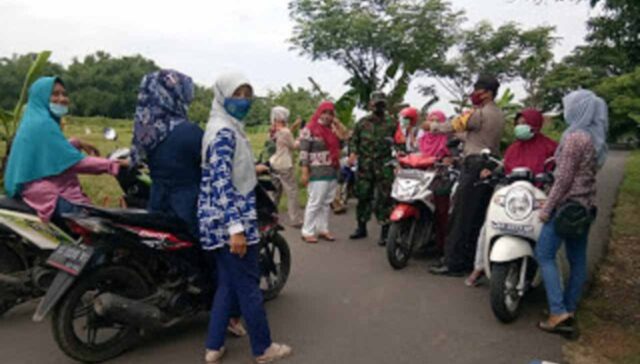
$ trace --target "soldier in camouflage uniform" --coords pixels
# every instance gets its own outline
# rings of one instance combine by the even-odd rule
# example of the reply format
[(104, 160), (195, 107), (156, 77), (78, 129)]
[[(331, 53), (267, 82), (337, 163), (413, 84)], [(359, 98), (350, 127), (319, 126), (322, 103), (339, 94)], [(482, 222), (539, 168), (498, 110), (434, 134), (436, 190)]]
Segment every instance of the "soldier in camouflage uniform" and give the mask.
[(358, 228), (349, 238), (354, 239), (361, 239), (367, 237), (367, 223), (374, 212), (378, 221), (382, 226), (382, 232), (378, 245), (384, 245), (388, 234), (389, 218), (393, 204), (391, 197), (391, 190), (394, 178), (394, 168), (388, 162), (393, 159), (392, 152), (394, 145), (393, 138), (398, 125), (387, 112), (387, 103), (385, 95), (381, 92), (375, 92), (371, 94), (370, 108), (372, 113), (364, 117), (356, 124), (350, 144), (351, 152), (350, 161), (353, 165), (357, 159), (358, 166), (354, 192), (358, 200), (357, 211)]

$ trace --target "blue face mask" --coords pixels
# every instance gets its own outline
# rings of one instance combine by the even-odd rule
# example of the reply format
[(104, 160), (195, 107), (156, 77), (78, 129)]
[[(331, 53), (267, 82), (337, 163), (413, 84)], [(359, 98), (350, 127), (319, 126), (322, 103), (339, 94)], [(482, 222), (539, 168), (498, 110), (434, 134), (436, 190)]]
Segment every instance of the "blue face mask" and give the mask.
[(49, 108), (52, 114), (57, 117), (60, 118), (68, 114), (68, 106), (54, 103), (49, 103)]
[(252, 104), (252, 100), (245, 98), (226, 98), (223, 105), (225, 109), (230, 115), (239, 120), (242, 121), (246, 116), (248, 114)]

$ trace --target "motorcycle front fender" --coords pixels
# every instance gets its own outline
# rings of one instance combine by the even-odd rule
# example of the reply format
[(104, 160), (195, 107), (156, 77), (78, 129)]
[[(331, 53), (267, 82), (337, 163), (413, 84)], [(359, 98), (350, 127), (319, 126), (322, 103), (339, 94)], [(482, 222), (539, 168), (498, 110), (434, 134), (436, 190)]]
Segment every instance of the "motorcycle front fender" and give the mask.
[(409, 204), (401, 203), (395, 206), (391, 214), (390, 219), (391, 222), (397, 222), (404, 219), (411, 218), (419, 216), (419, 209), (415, 206)]
[(490, 263), (498, 263), (511, 261), (525, 257), (534, 257), (534, 253), (531, 244), (525, 239), (519, 237), (506, 235), (508, 236), (502, 236), (493, 243), (489, 256)]

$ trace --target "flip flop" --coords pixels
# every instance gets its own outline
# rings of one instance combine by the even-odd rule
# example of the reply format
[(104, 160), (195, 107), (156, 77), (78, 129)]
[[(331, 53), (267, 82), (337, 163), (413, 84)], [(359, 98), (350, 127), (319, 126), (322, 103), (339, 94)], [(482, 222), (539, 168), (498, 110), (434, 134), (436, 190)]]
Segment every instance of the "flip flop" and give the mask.
[(318, 239), (314, 237), (310, 236), (306, 237), (307, 236), (302, 236), (302, 240), (307, 243), (311, 244), (315, 244), (318, 243)]
[(541, 330), (548, 333), (557, 334), (562, 336), (570, 340), (574, 340), (578, 338), (579, 334), (578, 330), (575, 324), (575, 320), (573, 317), (569, 317), (554, 326), (553, 326), (548, 323), (548, 321), (544, 321), (538, 322), (537, 327)]
[(319, 234), (318, 237), (323, 240), (331, 242), (335, 242), (336, 240), (336, 238), (329, 233), (321, 233), (323, 234)]

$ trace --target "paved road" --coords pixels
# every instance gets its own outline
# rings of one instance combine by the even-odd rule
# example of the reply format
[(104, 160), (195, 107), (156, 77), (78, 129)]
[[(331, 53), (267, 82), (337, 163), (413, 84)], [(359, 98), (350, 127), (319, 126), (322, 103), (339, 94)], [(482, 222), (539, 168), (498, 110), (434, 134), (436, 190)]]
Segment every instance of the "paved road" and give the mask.
[[(544, 296), (540, 291), (529, 297), (521, 319), (514, 324), (504, 325), (497, 322), (490, 311), (486, 286), (474, 289), (464, 287), (462, 279), (437, 277), (427, 274), (427, 260), (414, 259), (406, 270), (395, 272), (389, 267), (383, 250), (375, 245), (374, 240), (353, 242), (343, 239), (334, 243), (325, 243), (314, 246), (302, 244), (296, 232), (288, 231), (287, 236), (291, 245), (294, 259), (290, 281), (280, 297), (267, 305), (274, 338), (292, 344), (296, 355), (286, 363), (320, 364), (335, 363), (368, 363), (525, 364), (537, 358), (560, 362), (562, 339), (542, 333), (534, 328), (544, 304)], [(71, 363), (57, 348), (51, 336), (49, 323), (36, 324), (29, 321), (36, 304), (24, 304), (0, 320), (0, 363), (59, 364)], [(166, 332), (158, 333), (139, 347), (110, 363), (201, 363), (207, 319), (204, 315)], [(616, 190), (621, 178), (625, 153), (613, 152), (600, 176), (599, 187), (601, 214), (591, 241), (590, 259), (596, 259), (606, 240), (608, 221)], [(224, 363), (250, 363), (247, 339), (230, 339), (228, 343), (229, 354)], [(346, 237), (353, 227), (352, 217), (335, 217), (332, 222), (337, 236)]]

